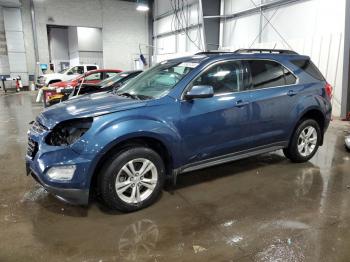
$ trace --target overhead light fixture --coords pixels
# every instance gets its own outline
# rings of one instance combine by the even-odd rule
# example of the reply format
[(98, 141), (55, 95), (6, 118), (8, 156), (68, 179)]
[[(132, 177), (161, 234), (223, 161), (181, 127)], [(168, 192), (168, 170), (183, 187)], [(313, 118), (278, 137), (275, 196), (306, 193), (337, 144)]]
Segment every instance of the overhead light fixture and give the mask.
[(149, 11), (149, 7), (147, 1), (145, 0), (137, 0), (137, 5), (136, 10), (139, 11), (144, 12)]

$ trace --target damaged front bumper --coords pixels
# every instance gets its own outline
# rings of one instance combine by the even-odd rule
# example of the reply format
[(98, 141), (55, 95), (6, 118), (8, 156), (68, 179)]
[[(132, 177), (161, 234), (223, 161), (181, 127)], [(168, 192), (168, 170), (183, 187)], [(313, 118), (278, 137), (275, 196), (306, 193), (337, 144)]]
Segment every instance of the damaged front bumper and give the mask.
[(27, 175), (31, 175), (37, 182), (45, 188), (45, 190), (53, 195), (57, 198), (65, 202), (76, 205), (87, 205), (89, 201), (89, 190), (70, 188), (62, 188), (48, 185), (42, 180), (40, 175), (36, 174), (32, 171), (28, 162), (26, 164)]
[[(44, 142), (44, 138), (47, 133), (45, 132), (38, 134), (34, 132), (28, 132), (28, 150), (26, 156), (26, 166), (27, 176), (29, 174), (49, 192), (58, 198), (68, 203), (80, 205), (87, 205), (89, 201), (90, 180), (88, 175), (90, 168), (91, 159), (90, 159), (75, 152), (68, 146), (62, 147), (48, 145)], [(49, 170), (54, 167), (63, 167), (66, 166), (74, 166), (75, 168), (71, 179), (67, 180), (61, 180), (53, 179), (48, 174)]]

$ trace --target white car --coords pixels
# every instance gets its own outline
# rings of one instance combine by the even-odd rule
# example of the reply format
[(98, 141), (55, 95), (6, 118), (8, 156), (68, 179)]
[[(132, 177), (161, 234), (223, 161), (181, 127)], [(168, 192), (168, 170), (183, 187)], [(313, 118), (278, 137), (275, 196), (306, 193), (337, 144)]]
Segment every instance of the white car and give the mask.
[(47, 86), (53, 83), (63, 81), (67, 81), (76, 78), (78, 74), (79, 75), (86, 73), (87, 71), (99, 69), (100, 68), (96, 65), (91, 64), (87, 65), (79, 65), (67, 68), (63, 70), (58, 73), (53, 73), (41, 75), (38, 79), (37, 84), (40, 87)]

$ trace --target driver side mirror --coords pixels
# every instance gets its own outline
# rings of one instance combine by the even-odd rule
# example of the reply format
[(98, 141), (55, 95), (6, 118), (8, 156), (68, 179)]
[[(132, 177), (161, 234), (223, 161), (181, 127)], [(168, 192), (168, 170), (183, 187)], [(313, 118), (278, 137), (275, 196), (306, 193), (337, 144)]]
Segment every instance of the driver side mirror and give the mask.
[(209, 98), (214, 96), (214, 91), (212, 86), (206, 85), (197, 85), (199, 86), (194, 86), (188, 91), (186, 93), (184, 97), (187, 100), (191, 100), (197, 98)]

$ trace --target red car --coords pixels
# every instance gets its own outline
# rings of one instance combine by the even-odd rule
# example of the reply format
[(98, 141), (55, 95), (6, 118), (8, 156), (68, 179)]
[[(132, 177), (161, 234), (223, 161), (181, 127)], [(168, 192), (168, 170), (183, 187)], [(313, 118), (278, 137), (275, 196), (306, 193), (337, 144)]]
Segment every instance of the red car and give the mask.
[(48, 88), (44, 88), (44, 102), (45, 108), (49, 102), (49, 105), (51, 100), (59, 100), (63, 96), (58, 89), (73, 89), (80, 84), (83, 79), (84, 83), (91, 84), (97, 84), (103, 80), (117, 75), (119, 73), (123, 70), (115, 69), (98, 69), (96, 70), (92, 70), (85, 73), (69, 81), (65, 81), (57, 82), (50, 84)]
[(55, 82), (57, 83), (50, 84), (50, 87), (61, 88), (73, 88), (79, 84), (80, 84), (82, 79), (84, 78), (84, 83), (94, 84), (98, 84), (101, 81), (110, 77), (114, 76), (118, 73), (122, 72), (122, 70), (116, 69), (96, 69), (98, 70), (93, 70), (89, 71), (84, 74), (80, 75), (74, 79), (69, 81)]

